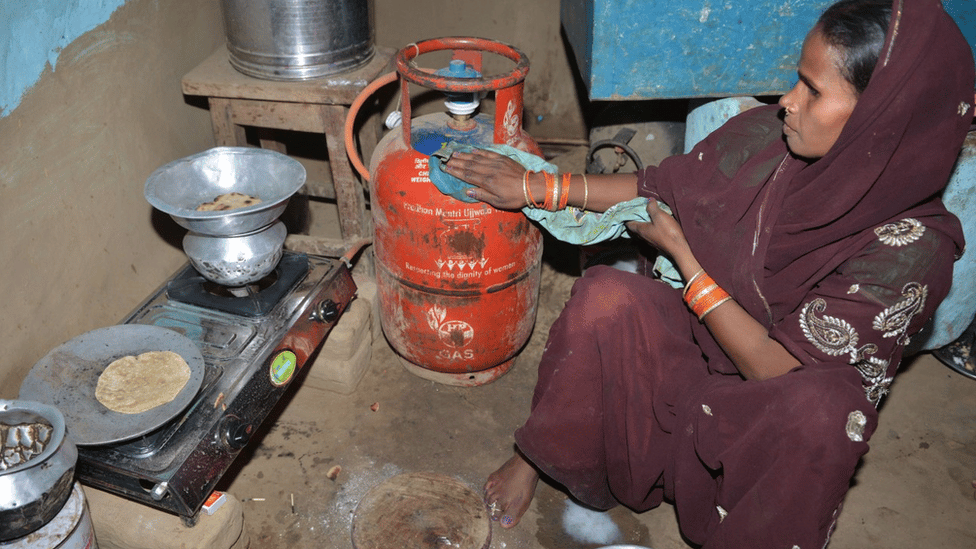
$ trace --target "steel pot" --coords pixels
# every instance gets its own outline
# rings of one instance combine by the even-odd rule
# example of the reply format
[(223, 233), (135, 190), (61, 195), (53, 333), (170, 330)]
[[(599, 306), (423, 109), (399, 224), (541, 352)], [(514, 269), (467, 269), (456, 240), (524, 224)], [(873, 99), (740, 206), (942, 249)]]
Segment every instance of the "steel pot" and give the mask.
[(77, 460), (77, 448), (67, 437), (63, 415), (56, 407), (27, 400), (0, 400), (0, 445), (2, 449), (0, 465), (0, 542), (22, 537), (42, 527), (58, 514), (72, 493), (74, 468)]
[(190, 262), (199, 273), (209, 280), (221, 285), (231, 287), (239, 287), (256, 282), (272, 272), (282, 257), (284, 242), (287, 236), (287, 230), (283, 222), (278, 221), (266, 228), (247, 235), (224, 237), (201, 235), (191, 232), (184, 236), (183, 248)]
[(373, 0), (221, 0), (230, 64), (242, 73), (254, 77), (275, 80), (307, 80), (351, 70), (368, 62), (374, 56), (374, 32)]

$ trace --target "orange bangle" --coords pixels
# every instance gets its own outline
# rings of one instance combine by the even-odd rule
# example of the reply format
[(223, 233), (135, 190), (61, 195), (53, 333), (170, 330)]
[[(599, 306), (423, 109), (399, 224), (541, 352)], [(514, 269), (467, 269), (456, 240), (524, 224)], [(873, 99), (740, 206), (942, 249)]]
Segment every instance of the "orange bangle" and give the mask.
[(708, 286), (704, 287), (702, 290), (695, 294), (691, 294), (685, 299), (687, 304), (690, 308), (694, 310), (697, 303), (705, 298), (712, 292), (715, 290), (720, 289), (717, 285), (713, 283)]
[(698, 317), (699, 321), (703, 321), (704, 317), (723, 303), (732, 299), (728, 293), (716, 284), (714, 280), (702, 269), (695, 273), (688, 281), (683, 292), (683, 299), (694, 314)]
[(696, 302), (692, 309), (701, 322), (707, 314), (708, 314), (724, 302), (731, 300), (731, 296), (717, 285), (712, 290)]
[(549, 174), (549, 178), (548, 187), (547, 187), (550, 191), (550, 205), (548, 209), (551, 211), (555, 211), (559, 200), (559, 193), (560, 189), (557, 181), (556, 174)]
[(555, 191), (555, 176), (549, 172), (543, 171), (542, 172), (546, 185), (546, 189), (544, 201), (542, 206), (544, 210), (552, 211), (554, 206), (553, 200)]
[(691, 279), (683, 296), (685, 301), (691, 306), (694, 300), (702, 295), (703, 290), (715, 285), (714, 280), (707, 274), (703, 272)]
[(537, 203), (532, 195), (531, 187), (528, 183), (528, 175), (538, 173), (540, 172), (529, 172), (527, 171), (525, 175), (523, 180), (524, 184), (524, 190), (527, 198), (530, 202), (530, 207), (535, 208), (539, 208), (543, 206)]
[(568, 204), (570, 184), (571, 182), (571, 173), (564, 173), (562, 176), (562, 183), (560, 193), (560, 199), (557, 208), (559, 210), (565, 209)]

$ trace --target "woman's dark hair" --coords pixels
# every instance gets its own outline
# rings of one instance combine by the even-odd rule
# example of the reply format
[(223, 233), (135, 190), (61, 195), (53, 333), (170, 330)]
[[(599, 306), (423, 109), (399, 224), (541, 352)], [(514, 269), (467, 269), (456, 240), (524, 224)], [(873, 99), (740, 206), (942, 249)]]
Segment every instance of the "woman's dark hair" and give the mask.
[(843, 56), (841, 72), (847, 81), (851, 83), (859, 96), (866, 88), (884, 44), (892, 9), (892, 0), (841, 0), (828, 8), (820, 17), (817, 24), (827, 43), (836, 48)]

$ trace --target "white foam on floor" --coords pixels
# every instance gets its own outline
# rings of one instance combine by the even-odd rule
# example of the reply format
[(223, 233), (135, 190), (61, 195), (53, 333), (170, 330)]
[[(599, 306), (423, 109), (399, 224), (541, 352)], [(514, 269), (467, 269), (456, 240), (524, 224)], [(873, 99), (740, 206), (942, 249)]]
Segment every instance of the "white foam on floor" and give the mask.
[(563, 528), (565, 532), (578, 541), (585, 543), (606, 544), (616, 542), (622, 538), (622, 533), (616, 523), (604, 512), (600, 512), (584, 508), (567, 499), (563, 515)]

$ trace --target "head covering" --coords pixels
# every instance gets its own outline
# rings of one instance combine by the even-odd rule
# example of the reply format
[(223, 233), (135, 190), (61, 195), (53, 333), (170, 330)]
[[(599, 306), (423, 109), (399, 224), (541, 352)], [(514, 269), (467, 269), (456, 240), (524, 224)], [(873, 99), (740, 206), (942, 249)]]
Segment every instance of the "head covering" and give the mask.
[[(766, 255), (767, 278), (802, 289), (824, 269), (813, 267), (819, 263), (832, 271), (845, 256), (843, 250), (856, 244), (850, 240), (880, 225), (906, 217), (934, 215), (945, 211), (936, 196), (944, 189), (973, 117), (974, 65), (972, 51), (953, 20), (945, 13), (939, 0), (894, 0), (888, 33), (872, 77), (833, 148), (820, 160), (809, 165), (792, 179), (775, 224)], [(945, 230), (962, 246), (961, 230), (947, 214)]]
[(778, 106), (760, 107), (730, 120), (721, 130), (704, 139), (683, 161), (676, 158), (670, 184), (655, 181), (649, 174), (641, 174), (640, 185), (672, 207), (700, 264), (754, 316), (767, 325), (793, 311), (812, 288), (875, 237), (876, 227), (908, 217), (926, 217), (926, 228), (942, 232), (955, 241), (960, 254), (964, 240), (958, 220), (947, 212), (939, 199), (973, 118), (974, 65), (972, 51), (953, 20), (945, 13), (939, 0), (894, 0), (887, 36), (872, 77), (835, 144), (822, 158), (811, 163), (789, 154), (782, 132)]

